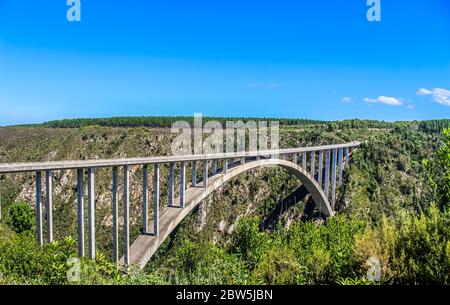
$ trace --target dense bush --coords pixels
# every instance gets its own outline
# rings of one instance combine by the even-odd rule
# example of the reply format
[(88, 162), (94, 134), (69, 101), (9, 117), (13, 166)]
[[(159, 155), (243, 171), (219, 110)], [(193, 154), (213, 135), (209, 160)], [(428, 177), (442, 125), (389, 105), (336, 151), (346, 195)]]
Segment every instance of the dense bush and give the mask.
[(450, 222), (450, 214), (440, 212), (436, 207), (432, 207), (429, 212), (416, 215), (405, 213), (398, 219), (384, 217), (382, 222), (377, 227), (368, 229), (364, 234), (357, 237), (356, 246), (356, 253), (362, 263), (369, 257), (378, 257), (381, 263), (382, 273), (382, 281), (386, 283), (409, 284), (450, 284), (450, 233), (448, 229)]
[(48, 284), (57, 285), (74, 283), (75, 284), (94, 284), (120, 283), (124, 281), (120, 271), (112, 264), (108, 262), (104, 256), (100, 254), (97, 255), (95, 262), (88, 259), (81, 259), (78, 271), (79, 278), (70, 283), (67, 276), (75, 265), (70, 263), (71, 260), (76, 259), (76, 242), (73, 238), (67, 237), (61, 242), (55, 242), (47, 244), (42, 247), (38, 246), (34, 236), (30, 234), (12, 234), (7, 236), (1, 230), (2, 235), (0, 238), (0, 283), (31, 284)]
[(436, 200), (438, 205), (441, 209), (448, 208), (450, 203), (450, 129), (446, 129), (443, 133), (444, 137), (443, 144), (436, 152), (434, 157), (430, 160), (425, 160), (423, 163), (428, 171), (428, 175), (429, 181), (433, 188), (435, 200)]
[(27, 203), (19, 202), (12, 205), (9, 212), (10, 216), (11, 224), (13, 230), (18, 233), (29, 232), (33, 229), (34, 225), (34, 214), (32, 210)]

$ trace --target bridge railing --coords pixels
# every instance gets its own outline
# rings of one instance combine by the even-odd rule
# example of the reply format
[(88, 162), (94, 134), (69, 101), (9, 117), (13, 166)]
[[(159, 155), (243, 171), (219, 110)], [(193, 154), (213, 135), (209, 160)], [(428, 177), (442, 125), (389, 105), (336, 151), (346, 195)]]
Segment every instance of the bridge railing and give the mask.
[[(186, 167), (190, 163), (192, 175), (191, 179), (193, 187), (197, 187), (197, 163), (201, 163), (203, 180), (202, 187), (208, 187), (209, 172), (213, 175), (226, 174), (231, 167), (265, 158), (277, 158), (295, 163), (316, 180), (329, 199), (331, 207), (335, 210), (336, 194), (336, 184), (341, 185), (343, 169), (353, 149), (359, 146), (360, 142), (342, 144), (249, 152), (243, 152), (202, 155), (170, 156), (139, 158), (40, 162), (0, 164), (0, 174), (35, 173), (35, 200), (36, 233), (38, 241), (42, 246), (44, 242), (43, 229), (43, 206), (42, 173), (45, 172), (45, 182), (46, 238), (47, 242), (53, 242), (53, 172), (59, 170), (77, 170), (77, 183), (76, 187), (77, 199), (78, 256), (85, 256), (85, 229), (84, 176), (87, 175), (88, 256), (94, 259), (96, 254), (95, 201), (95, 169), (100, 168), (112, 168), (113, 243), (113, 258), (116, 263), (119, 259), (119, 197), (118, 192), (119, 180), (118, 176), (119, 168), (123, 170), (123, 226), (124, 256), (125, 264), (129, 265), (130, 231), (130, 166), (142, 166), (142, 185), (143, 189), (142, 200), (142, 234), (150, 234), (149, 221), (149, 166), (153, 165), (153, 236), (159, 236), (160, 196), (160, 171), (161, 165), (168, 165), (169, 174), (168, 185), (168, 199), (167, 206), (173, 208), (184, 208), (185, 204), (186, 184)], [(175, 203), (175, 165), (179, 166), (179, 202)], [(209, 163), (213, 164), (210, 171)], [(220, 162), (223, 168), (219, 169)]]

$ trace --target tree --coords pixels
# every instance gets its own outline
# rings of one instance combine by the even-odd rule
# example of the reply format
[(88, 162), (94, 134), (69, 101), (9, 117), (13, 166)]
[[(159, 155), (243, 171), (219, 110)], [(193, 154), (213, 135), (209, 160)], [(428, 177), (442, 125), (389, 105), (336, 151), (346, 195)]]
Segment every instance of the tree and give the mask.
[(425, 160), (423, 163), (428, 171), (428, 178), (433, 188), (434, 192), (435, 199), (438, 205), (441, 210), (449, 206), (450, 202), (450, 128), (443, 130), (444, 143), (442, 147), (439, 148), (436, 152), (433, 159), (429, 160)]

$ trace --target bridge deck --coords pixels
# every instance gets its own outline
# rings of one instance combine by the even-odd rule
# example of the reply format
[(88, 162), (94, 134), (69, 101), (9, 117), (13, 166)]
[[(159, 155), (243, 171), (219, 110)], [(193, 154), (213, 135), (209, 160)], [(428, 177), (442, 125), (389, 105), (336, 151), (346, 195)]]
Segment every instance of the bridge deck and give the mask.
[(305, 147), (299, 148), (246, 152), (229, 153), (177, 156), (162, 156), (143, 158), (111, 159), (77, 160), (36, 162), (0, 164), (0, 174), (10, 173), (29, 172), (53, 170), (63, 170), (85, 168), (90, 168), (113, 167), (164, 163), (171, 163), (185, 161), (185, 162), (207, 160), (215, 160), (250, 157), (277, 155), (317, 151), (322, 150), (328, 150), (359, 146), (361, 142), (355, 141), (350, 143), (330, 145)]

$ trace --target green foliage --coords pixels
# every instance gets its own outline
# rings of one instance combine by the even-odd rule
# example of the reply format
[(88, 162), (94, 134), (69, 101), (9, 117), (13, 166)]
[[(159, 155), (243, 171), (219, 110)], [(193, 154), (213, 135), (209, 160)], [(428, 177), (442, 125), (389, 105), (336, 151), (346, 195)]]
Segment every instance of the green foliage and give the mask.
[(430, 160), (424, 160), (423, 164), (426, 168), (428, 172), (428, 178), (429, 182), (432, 186), (434, 191), (434, 195), (437, 201), (438, 206), (442, 209), (450, 207), (450, 129), (445, 129), (443, 133), (443, 145), (435, 152), (434, 157)]
[[(449, 284), (450, 260), (449, 212), (445, 212), (449, 202), (449, 130), (441, 137), (434, 133), (440, 126), (421, 122), (385, 122), (353, 120), (337, 122), (322, 122), (286, 120), (281, 125), (302, 125), (302, 127), (285, 126), (281, 130), (281, 147), (340, 143), (357, 139), (364, 140), (363, 145), (353, 153), (350, 166), (345, 171), (345, 183), (338, 191), (339, 215), (325, 221), (317, 220), (302, 221), (291, 211), (301, 209), (301, 204), (291, 207), (273, 227), (264, 226), (266, 219), (299, 182), (283, 172), (264, 172), (255, 180), (255, 173), (236, 180), (234, 187), (224, 190), (225, 198), (214, 194), (212, 208), (206, 210), (218, 219), (215, 223), (208, 214), (207, 228), (197, 232), (193, 229), (196, 215), (191, 215), (152, 260), (149, 267), (141, 271), (134, 267), (126, 271), (120, 270), (102, 253), (98, 253), (95, 262), (86, 258), (80, 261), (80, 281), (68, 283), (67, 274), (75, 266), (67, 261), (76, 257), (76, 241), (72, 238), (63, 238), (67, 234), (76, 234), (76, 226), (67, 227), (66, 223), (74, 222), (73, 206), (63, 203), (75, 200), (73, 189), (74, 181), (66, 177), (56, 175), (57, 182), (66, 179), (67, 184), (62, 194), (65, 199), (55, 203), (55, 234), (59, 241), (40, 247), (36, 245), (34, 234), (22, 234), (32, 231), (34, 215), (30, 208), (11, 206), (22, 189), (27, 177), (17, 180), (10, 176), (6, 176), (6, 209), (11, 211), (8, 220), (15, 232), (9, 233), (8, 228), (0, 232), (0, 283), (40, 284), (323, 284), (358, 285), (373, 284), (366, 279), (368, 258), (377, 257), (381, 263), (382, 284)], [(111, 128), (98, 126), (130, 126), (167, 127), (175, 120), (192, 118), (137, 118), (85, 119), (45, 123), (50, 127), (84, 127), (78, 130), (41, 128), (30, 131), (14, 129), (15, 136), (7, 137), (1, 134), (0, 157), (1, 162), (42, 160), (50, 157), (56, 159), (74, 159), (100, 157), (162, 155), (168, 152), (168, 137), (148, 128)], [(110, 256), (111, 230), (98, 226), (98, 247)], [(99, 170), (97, 188), (100, 193), (109, 192), (109, 173)], [(105, 220), (111, 210), (98, 207), (98, 218)], [(227, 224), (217, 232), (217, 223), (222, 220)], [(140, 233), (137, 225), (132, 227), (133, 237)], [(232, 224), (235, 228), (231, 234), (226, 231)], [(35, 141), (37, 133), (46, 135)], [(256, 181), (248, 182), (250, 176)], [(423, 174), (426, 167), (428, 175)]]
[(296, 254), (301, 265), (306, 267), (304, 276), (308, 283), (334, 283), (339, 277), (353, 277), (359, 275), (360, 271), (360, 266), (354, 256), (354, 236), (363, 230), (363, 223), (338, 215), (330, 219), (324, 224), (317, 224), (313, 222), (308, 222), (304, 224), (295, 224), (288, 232), (290, 246)]
[(10, 208), (10, 213), (9, 211), (11, 223), (13, 230), (17, 233), (29, 232), (33, 230), (34, 224), (34, 214), (32, 210), (27, 203), (21, 202), (13, 204)]
[(390, 218), (384, 217), (382, 222), (375, 228), (371, 228), (357, 238), (356, 247), (357, 256), (363, 261), (372, 256), (380, 258), (382, 273), (382, 281), (386, 283), (407, 284), (450, 284), (450, 278), (450, 234), (448, 230), (450, 223), (450, 213), (440, 213), (438, 208), (432, 206), (427, 212), (416, 215), (404, 212), (397, 220)]
[(450, 128), (450, 120), (448, 119), (443, 119), (441, 120), (435, 120), (423, 121), (419, 123), (419, 130), (430, 133), (440, 133), (445, 129)]
[(232, 251), (237, 254), (252, 268), (258, 263), (265, 249), (264, 247), (267, 239), (264, 232), (261, 232), (260, 219), (257, 217), (252, 217), (247, 219), (243, 219), (238, 222), (235, 232), (233, 232), (232, 242), (233, 246)]
[(262, 258), (253, 271), (254, 282), (261, 284), (281, 285), (298, 284), (304, 284), (305, 282), (304, 275), (305, 267), (301, 266), (297, 259), (293, 249), (285, 245), (281, 245), (269, 248), (269, 250), (263, 254)]
[(359, 277), (357, 278), (341, 278), (337, 280), (336, 284), (341, 285), (349, 285), (354, 286), (369, 285), (373, 284), (370, 281), (363, 277)]
[[(89, 118), (69, 119), (45, 122), (42, 125), (46, 127), (55, 128), (77, 128), (89, 126), (118, 127), (136, 127), (140, 126), (153, 127), (171, 127), (176, 121), (186, 121), (193, 126), (194, 121), (194, 117), (190, 116), (143, 116), (139, 117), (124, 117), (102, 118)], [(236, 121), (257, 121), (255, 122), (264, 121), (279, 121), (281, 125), (292, 125), (301, 126), (310, 125), (321, 124), (325, 123), (322, 121), (303, 119), (287, 119), (263, 118), (215, 117), (203, 117), (203, 122), (205, 123), (209, 121), (218, 121), (225, 126), (226, 122), (231, 120)], [(34, 127), (37, 125), (30, 125), (30, 127)]]
[[(0, 237), (0, 276), (0, 280), (6, 283), (29, 284), (49, 284), (54, 285), (69, 284), (67, 276), (71, 266), (68, 262), (69, 259), (76, 258), (76, 240), (70, 237), (66, 237), (61, 243), (56, 241), (52, 243), (44, 245), (42, 248), (38, 246), (33, 235), (27, 234), (14, 234)], [(75, 283), (82, 284), (95, 284), (121, 283), (122, 279), (121, 272), (112, 264), (107, 261), (104, 256), (98, 254), (95, 262), (91, 260), (85, 259), (80, 259), (80, 279)]]

